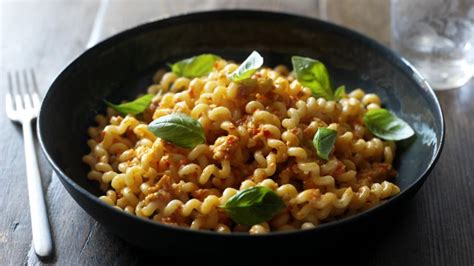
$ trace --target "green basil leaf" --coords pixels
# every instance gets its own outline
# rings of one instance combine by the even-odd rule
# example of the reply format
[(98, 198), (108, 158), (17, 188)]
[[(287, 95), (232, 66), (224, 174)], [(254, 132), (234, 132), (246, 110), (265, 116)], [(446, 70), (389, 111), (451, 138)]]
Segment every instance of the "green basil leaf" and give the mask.
[(314, 96), (318, 97), (322, 97), (328, 100), (334, 100), (334, 92), (333, 94), (332, 86), (328, 72), (324, 64), (319, 61), (310, 58), (297, 56), (293, 56), (292, 59), (293, 70), (294, 70), (297, 80), (304, 86), (309, 87), (312, 91)]
[(211, 54), (204, 54), (185, 59), (182, 60), (170, 65), (172, 71), (179, 76), (188, 77), (188, 78), (201, 77), (206, 75), (210, 73), (214, 68), (214, 64), (219, 58), (218, 56)]
[(334, 94), (335, 100), (339, 100), (346, 96), (345, 86), (343, 85), (341, 86), (340, 86), (335, 90)]
[(334, 143), (335, 145), (337, 135), (337, 131), (326, 128), (319, 128), (313, 139), (313, 144), (317, 152), (317, 155), (321, 158), (327, 160), (329, 155), (333, 149)]
[(194, 148), (196, 145), (204, 143), (206, 139), (205, 138), (204, 131), (201, 124), (187, 115), (179, 113), (175, 113), (161, 117), (153, 121), (148, 125), (148, 129), (156, 136), (164, 140), (174, 144), (181, 147), (188, 148)]
[(270, 219), (281, 210), (285, 208), (286, 206), (282, 199), (273, 191), (263, 186), (257, 186), (239, 192), (228, 200), (224, 206), (221, 206), (231, 218), (235, 222), (239, 224), (251, 226), (252, 225), (261, 223)]
[(233, 73), (229, 74), (229, 78), (234, 81), (236, 82), (244, 80), (250, 78), (257, 70), (259, 68), (263, 65), (263, 58), (258, 52), (254, 51), (249, 55), (249, 56)]
[(107, 105), (111, 107), (117, 111), (125, 115), (128, 114), (136, 115), (142, 113), (150, 104), (154, 96), (153, 94), (147, 94), (143, 96), (142, 96), (131, 102), (126, 103), (117, 105), (114, 104), (105, 100), (104, 101)]
[(364, 121), (366, 128), (376, 136), (383, 139), (388, 140), (396, 141), (406, 139), (414, 135), (415, 133), (413, 129), (404, 121), (385, 109), (376, 109), (370, 110), (364, 115)]

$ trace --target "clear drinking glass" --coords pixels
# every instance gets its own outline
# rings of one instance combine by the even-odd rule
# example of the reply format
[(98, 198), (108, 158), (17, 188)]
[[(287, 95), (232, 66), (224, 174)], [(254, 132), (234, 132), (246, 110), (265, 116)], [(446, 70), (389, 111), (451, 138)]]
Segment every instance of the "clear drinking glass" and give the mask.
[(392, 45), (402, 56), (406, 58), (422, 73), (433, 88), (441, 90), (459, 87), (468, 82), (474, 73), (474, 0), (391, 0), (391, 13)]

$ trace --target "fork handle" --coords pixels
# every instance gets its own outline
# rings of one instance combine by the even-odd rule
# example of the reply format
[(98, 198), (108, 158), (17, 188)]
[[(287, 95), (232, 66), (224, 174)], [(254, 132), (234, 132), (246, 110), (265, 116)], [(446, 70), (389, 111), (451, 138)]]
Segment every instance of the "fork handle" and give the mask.
[(22, 123), (24, 142), (25, 157), (29, 200), (29, 206), (31, 218), (32, 232), (33, 244), (36, 254), (41, 257), (47, 257), (52, 255), (53, 251), (53, 246), (50, 228), (49, 226), (47, 210), (45, 202), (41, 179), (37, 161), (32, 129), (31, 120), (27, 120)]

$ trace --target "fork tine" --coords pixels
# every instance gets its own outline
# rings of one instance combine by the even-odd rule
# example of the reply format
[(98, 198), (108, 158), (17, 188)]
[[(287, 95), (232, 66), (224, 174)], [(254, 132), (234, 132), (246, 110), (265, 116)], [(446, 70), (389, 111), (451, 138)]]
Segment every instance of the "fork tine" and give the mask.
[(14, 111), (13, 101), (12, 97), (10, 93), (7, 93), (6, 96), (5, 100), (6, 104), (6, 108), (7, 116), (10, 117), (11, 117)]
[(15, 85), (12, 86), (12, 90), (15, 100), (15, 104), (16, 110), (19, 110), (24, 109), (24, 108), (21, 97), (21, 88), (20, 81), (18, 73), (18, 71), (16, 71), (15, 74)]
[(23, 89), (24, 91), (23, 96), (24, 104), (26, 109), (30, 109), (33, 108), (32, 103), (33, 105), (31, 98), (32, 93), (30, 88), (26, 73), (26, 69), (22, 71), (23, 77), (23, 81), (24, 85)]
[(40, 104), (39, 96), (39, 92), (35, 75), (33, 69), (30, 69), (30, 72), (32, 84), (32, 97), (33, 107), (35, 108), (39, 108)]
[(31, 77), (32, 85), (33, 92), (39, 94), (39, 92), (36, 79), (35, 74), (33, 69), (30, 69), (30, 73)]

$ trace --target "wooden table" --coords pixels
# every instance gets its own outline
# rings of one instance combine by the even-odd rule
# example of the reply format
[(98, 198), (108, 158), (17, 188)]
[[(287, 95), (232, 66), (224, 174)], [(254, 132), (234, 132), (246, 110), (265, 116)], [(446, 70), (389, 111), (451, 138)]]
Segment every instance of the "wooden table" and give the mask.
[[(5, 1), (1, 2), (1, 62), (0, 95), (7, 92), (6, 71), (33, 67), (36, 71), (41, 91), (45, 93), (50, 83), (67, 64), (84, 51), (85, 47), (126, 28), (154, 19), (184, 12), (225, 8), (241, 8), (278, 10), (326, 19), (355, 29), (373, 37), (387, 45), (389, 41), (389, 1), (368, 0), (302, 1), (213, 1), (209, 0), (191, 1), (126, 1), (122, 0), (106, 1), (25, 1), (21, 2)], [(397, 219), (396, 225), (382, 237), (352, 240), (349, 246), (341, 243), (338, 257), (327, 257), (334, 260), (345, 258), (353, 262), (359, 261), (369, 265), (474, 265), (474, 191), (472, 175), (474, 171), (474, 80), (467, 85), (458, 89), (437, 93), (444, 111), (447, 130), (445, 146), (441, 158), (423, 187)], [(55, 256), (42, 262), (63, 265), (90, 264), (95, 265), (121, 264), (126, 265), (138, 263), (149, 257), (145, 252), (135, 249), (106, 230), (83, 211), (70, 197), (55, 176), (51, 177), (51, 169), (38, 148), (41, 171), (55, 244)], [(32, 250), (21, 128), (7, 120), (6, 115), (0, 115), (0, 211), (0, 265), (36, 264), (40, 262)], [(329, 255), (315, 252), (313, 261), (317, 263)], [(3, 95), (0, 101), (3, 113), (4, 100)], [(155, 258), (165, 254), (154, 254)]]

